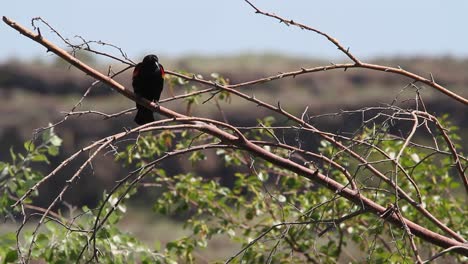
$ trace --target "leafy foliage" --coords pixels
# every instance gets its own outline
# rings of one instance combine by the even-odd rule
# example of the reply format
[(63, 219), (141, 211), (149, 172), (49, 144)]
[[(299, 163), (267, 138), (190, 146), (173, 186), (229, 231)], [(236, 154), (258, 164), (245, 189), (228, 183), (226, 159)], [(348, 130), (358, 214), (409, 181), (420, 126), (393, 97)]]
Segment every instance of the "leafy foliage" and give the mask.
[[(332, 263), (339, 261), (396, 262), (407, 262), (413, 259), (406, 230), (389, 225), (384, 218), (367, 212), (355, 204), (304, 177), (253, 156), (238, 148), (224, 145), (213, 136), (188, 129), (167, 129), (139, 136), (135, 144), (129, 144), (116, 155), (116, 160), (134, 171), (117, 183), (114, 189), (103, 194), (103, 198), (96, 209), (84, 207), (77, 213), (73, 212), (51, 214), (45, 218), (45, 229), (36, 234), (25, 227), (19, 242), (12, 232), (0, 238), (0, 256), (4, 263), (14, 262), (31, 248), (31, 259), (43, 260), (49, 263), (66, 263), (77, 260), (110, 263), (162, 263), (197, 262), (197, 252), (208, 247), (215, 238), (227, 240), (234, 245), (231, 257), (226, 259), (240, 263), (284, 263), (309, 262)], [(362, 128), (350, 139), (343, 140), (361, 144), (353, 144), (349, 147), (375, 164), (378, 169), (387, 173), (399, 186), (413, 197), (420, 197), (422, 204), (439, 219), (463, 235), (467, 235), (464, 202), (457, 192), (461, 187), (450, 168), (453, 162), (448, 145), (441, 135), (434, 137), (440, 149), (425, 148), (412, 143), (401, 152), (405, 139), (391, 135), (389, 129), (392, 124), (385, 123)], [(350, 158), (327, 141), (321, 141), (317, 152), (320, 156), (305, 152), (297, 155), (300, 149), (287, 149), (278, 145), (261, 143), (270, 140), (277, 140), (274, 117), (257, 120), (256, 128), (243, 131), (244, 135), (255, 140), (267, 150), (281, 157), (301, 162), (335, 180), (346, 184), (348, 179), (330, 160), (352, 172), (361, 193), (382, 205), (396, 205), (404, 217), (417, 220), (422, 226), (437, 229), (432, 222), (419, 216), (418, 211), (406, 201), (395, 199), (395, 190), (386, 185), (363, 166)], [(35, 162), (49, 163), (49, 157), (57, 155), (62, 141), (51, 129), (42, 134), (41, 143), (25, 142), (26, 155), (11, 150), (12, 163), (0, 162), (2, 197), (0, 211), (5, 215), (17, 213), (19, 208), (10, 206), (44, 176), (30, 167)], [(148, 246), (133, 235), (123, 231), (116, 226), (127, 212), (126, 205), (146, 183), (151, 183), (159, 195), (152, 203), (154, 214), (182, 218), (188, 234), (164, 245)], [(229, 188), (220, 184), (220, 180), (225, 174), (210, 180), (192, 172), (171, 175), (159, 166), (159, 159), (184, 154), (195, 168), (209, 156), (235, 172), (233, 185)], [(456, 147), (460, 139), (455, 128), (443, 117), (439, 121), (449, 134)], [(439, 248), (415, 238), (417, 246), (424, 255), (434, 255)], [(226, 102), (230, 100), (228, 95), (214, 92), (214, 96)], [(195, 99), (186, 101), (188, 108), (201, 102)], [(227, 82), (218, 75), (212, 75), (216, 82)], [(402, 167), (396, 167), (393, 160), (400, 153), (398, 162)], [(191, 87), (187, 92), (197, 91), (198, 87)], [(23, 205), (28, 205), (33, 202), (28, 198)], [(456, 255), (452, 259), (462, 260), (462, 256)], [(416, 190), (410, 179), (419, 185)], [(168, 82), (176, 82), (176, 77)]]
[[(32, 141), (28, 141), (24, 143), (24, 149), (27, 153), (15, 152), (11, 147), (10, 152), (11, 163), (0, 161), (0, 192), (1, 196), (0, 201), (0, 214), (4, 215), (10, 213), (11, 205), (39, 180), (44, 176), (36, 170), (34, 170), (30, 167), (31, 163), (45, 163), (50, 164), (48, 156), (57, 156), (62, 141), (55, 133), (52, 128), (41, 135), (41, 142), (37, 145)], [(37, 190), (33, 195), (38, 195)]]
[[(287, 170), (276, 167), (267, 162), (248, 156), (239, 149), (220, 149), (215, 152), (224, 165), (237, 168), (233, 188), (222, 187), (215, 179), (204, 179), (192, 173), (173, 175), (167, 175), (158, 169), (151, 178), (162, 191), (154, 206), (155, 212), (169, 216), (188, 215), (185, 226), (192, 234), (167, 244), (164, 254), (172, 260), (192, 262), (195, 258), (194, 251), (208, 246), (211, 239), (216, 236), (223, 236), (245, 248), (239, 259), (246, 263), (319, 261), (324, 262), (333, 262), (339, 259), (355, 260), (367, 255), (367, 260), (373, 262), (384, 262), (390, 259), (394, 262), (412, 261), (408, 240), (403, 229), (393, 227), (377, 216), (365, 213), (340, 223), (335, 220), (359, 210), (359, 206), (355, 205), (320, 186), (316, 186), (310, 181)], [(462, 230), (466, 223), (462, 218), (464, 211), (462, 197), (453, 194), (460, 186), (447, 169), (453, 162), (450, 155), (430, 152), (417, 146), (405, 149), (400, 161), (404, 169), (411, 171), (410, 177), (418, 183), (425, 207), (456, 230)], [(362, 133), (354, 136), (361, 140), (373, 140), (374, 148), (357, 147), (356, 151), (366, 153), (369, 160), (382, 160), (385, 156), (374, 149), (383, 149), (386, 155), (393, 156), (401, 149), (403, 141), (385, 133), (377, 138), (372, 129), (364, 128)], [(358, 171), (356, 178), (360, 179), (360, 189), (381, 204), (393, 204), (395, 197), (391, 188), (379, 187), (379, 180), (369, 177), (365, 170)], [(349, 171), (359, 168), (346, 156), (336, 154), (336, 150), (324, 140), (318, 152), (340, 164), (347, 164)], [(177, 149), (186, 149), (196, 141), (207, 140), (185, 131), (177, 136)], [(321, 164), (321, 171), (340, 181), (346, 181), (344, 175), (327, 164)], [(403, 200), (398, 204), (405, 217), (413, 219), (418, 217), (418, 212)], [(274, 137), (264, 129), (251, 131), (245, 135), (259, 140)], [(143, 140), (155, 141), (144, 146), (168, 146), (163, 144), (167, 131)], [(416, 195), (416, 191), (401, 171), (398, 175), (400, 187)], [(283, 149), (264, 146), (282, 157), (290, 157), (291, 153)], [(270, 117), (257, 122), (272, 127), (274, 119)], [(425, 252), (436, 253), (438, 248), (424, 244)], [(421, 219), (425, 226), (435, 228), (429, 220)], [(127, 157), (133, 155), (129, 150), (119, 157)], [(382, 167), (394, 167), (389, 160)], [(190, 157), (201, 156), (197, 150)], [(203, 158), (193, 158), (194, 165)], [(352, 248), (355, 253), (344, 253)], [(424, 242), (416, 240), (421, 247)], [(450, 132), (457, 130), (451, 126)], [(458, 136), (452, 133), (454, 140)]]

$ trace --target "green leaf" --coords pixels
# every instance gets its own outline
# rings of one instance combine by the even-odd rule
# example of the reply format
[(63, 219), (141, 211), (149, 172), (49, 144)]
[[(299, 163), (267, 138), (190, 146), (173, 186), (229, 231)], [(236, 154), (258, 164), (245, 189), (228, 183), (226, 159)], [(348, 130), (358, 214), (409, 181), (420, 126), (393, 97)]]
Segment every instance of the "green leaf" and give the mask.
[(7, 168), (9, 168), (8, 164), (4, 163), (1, 163), (0, 161), (0, 171), (1, 169), (0, 175), (0, 179), (2, 179), (8, 175), (9, 173), (9, 169)]
[(159, 251), (161, 250), (161, 243), (158, 239), (156, 242), (155, 240), (154, 246), (154, 250), (158, 252)]
[(169, 264), (177, 264), (178, 262), (174, 260), (170, 259), (165, 259), (165, 262)]
[(267, 181), (269, 177), (267, 173), (261, 172), (260, 171), (257, 175), (258, 179), (263, 182)]
[(33, 142), (29, 140), (29, 141), (24, 142), (24, 146), (25, 150), (29, 152), (33, 152), (35, 148), (35, 146)]
[(47, 150), (49, 155), (52, 156), (57, 156), (59, 153), (59, 148), (56, 146), (49, 146)]
[(17, 161), (16, 160), (16, 155), (13, 149), (13, 147), (10, 147), (10, 154), (13, 162)]
[(40, 247), (44, 248), (45, 247), (48, 245), (49, 239), (45, 234), (42, 233), (38, 235), (36, 240), (36, 244)]
[(420, 159), (418, 154), (417, 153), (413, 153), (412, 155), (411, 153), (411, 157), (413, 161), (417, 163), (420, 162)]
[(6, 255), (4, 261), (4, 263), (11, 263), (16, 262), (17, 259), (18, 261), (18, 254), (16, 250), (10, 250)]
[(52, 145), (57, 147), (60, 146), (63, 140), (59, 137), (57, 135), (53, 135), (50, 139), (50, 142)]
[(33, 156), (31, 160), (35, 162), (44, 162), (49, 163), (49, 162), (48, 158), (44, 155), (42, 154), (37, 155)]
[(285, 196), (280, 194), (280, 195), (277, 196), (278, 201), (282, 203), (286, 202), (286, 200), (287, 200)]
[(236, 233), (235, 232), (233, 229), (229, 229), (228, 228), (227, 233), (230, 237), (235, 237)]

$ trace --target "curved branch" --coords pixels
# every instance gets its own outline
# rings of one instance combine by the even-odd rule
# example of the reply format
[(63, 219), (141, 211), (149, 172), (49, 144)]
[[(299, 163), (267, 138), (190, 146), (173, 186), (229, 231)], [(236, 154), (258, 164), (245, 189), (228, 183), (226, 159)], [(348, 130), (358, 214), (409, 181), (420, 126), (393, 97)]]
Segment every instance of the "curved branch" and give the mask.
[(342, 166), (336, 162), (321, 154), (318, 154), (285, 144), (278, 142), (274, 143), (266, 141), (251, 141), (254, 143), (259, 145), (263, 145), (272, 147), (276, 147), (286, 149), (290, 151), (298, 152), (308, 156), (310, 156), (323, 161), (330, 164), (330, 166), (331, 166), (342, 172), (343, 175), (347, 178), (348, 182), (353, 190), (358, 190), (358, 188), (355, 181), (352, 176), (347, 169)]
[(460, 242), (465, 242), (466, 240), (456, 232), (448, 227), (435, 217), (427, 210), (421, 206), (421, 204), (413, 199), (390, 179), (372, 165), (363, 157), (336, 139), (338, 137), (334, 134), (328, 133), (321, 131), (314, 126), (295, 116), (284, 110), (278, 102), (278, 106), (274, 106), (268, 103), (243, 93), (238, 90), (209, 81), (202, 80), (195, 78), (188, 78), (188, 80), (194, 80), (201, 83), (214, 86), (238, 96), (257, 105), (265, 108), (282, 115), (287, 118), (296, 122), (302, 126), (302, 129), (306, 129), (313, 133), (317, 134), (325, 140), (331, 143), (340, 149), (347, 152), (352, 157), (361, 163), (375, 175), (384, 180), (388, 184), (397, 190), (400, 196), (406, 200), (421, 213), (440, 228), (442, 230)]
[[(117, 183), (107, 195), (104, 201), (100, 207), (94, 222), (93, 231), (91, 236), (88, 241), (83, 247), (77, 259), (80, 260), (86, 249), (89, 245), (91, 240), (95, 245), (96, 236), (99, 230), (104, 224), (122, 201), (125, 197), (137, 183), (138, 183), (154, 169), (159, 163), (168, 158), (188, 153), (195, 151), (203, 150), (215, 148), (235, 148), (235, 146), (214, 144), (206, 144), (203, 145), (192, 147), (186, 149), (176, 150), (168, 153), (149, 163), (142, 167), (137, 170), (130, 173), (122, 179), (117, 182)], [(140, 175), (131, 181), (120, 196), (109, 210), (104, 216), (102, 220), (100, 220), (101, 214), (102, 214), (106, 204), (108, 203), (112, 195), (121, 187), (131, 179), (131, 178), (138, 173)], [(94, 254), (92, 258), (97, 258)]]
[(318, 34), (323, 36), (333, 43), (333, 44), (356, 64), (360, 64), (361, 62), (353, 55), (349, 52), (349, 48), (344, 48), (336, 39), (325, 33), (314, 28), (308, 26), (304, 24), (299, 23), (292, 20), (287, 20), (281, 17), (274, 14), (268, 13), (261, 10), (254, 5), (249, 1), (245, 0), (253, 9), (255, 9), (256, 13), (266, 16), (274, 18), (288, 26), (291, 25), (298, 27), (304, 30), (307, 30), (312, 31)]
[(274, 106), (268, 103), (243, 93), (238, 90), (225, 86), (219, 84), (212, 81), (208, 81), (196, 78), (195, 76), (191, 77), (184, 76), (183, 74), (175, 73), (175, 75), (204, 84), (213, 86), (238, 96), (257, 105), (265, 108), (282, 115), (289, 119), (294, 121), (301, 125), (302, 129), (306, 129), (318, 135), (327, 141), (333, 144), (340, 149), (347, 152), (352, 157), (361, 163), (375, 175), (384, 180), (388, 184), (397, 190), (399, 195), (413, 206), (422, 214), (442, 230), (460, 242), (465, 242), (466, 240), (456, 232), (448, 227), (435, 217), (418, 202), (413, 199), (390, 179), (372, 165), (363, 157), (337, 140), (337, 136), (333, 134), (321, 131), (314, 126), (295, 116), (284, 110), (278, 102), (278, 106)]
[(416, 115), (424, 116), (431, 120), (434, 124), (435, 123), (437, 127), (442, 135), (451, 153), (453, 158), (459, 174), (465, 188), (466, 194), (468, 194), (468, 179), (466, 175), (455, 146), (454, 144), (447, 133), (445, 128), (441, 125), (437, 118), (432, 115), (431, 115), (426, 112), (419, 111), (415, 111)]
[[(348, 64), (338, 64), (330, 66), (326, 66), (309, 69), (304, 69), (296, 71), (277, 75), (261, 79), (260, 83), (266, 80), (270, 80), (282, 78), (288, 76), (294, 76), (310, 72), (321, 71), (329, 69), (350, 68), (364, 68), (379, 71), (390, 72), (410, 78), (430, 86), (436, 89), (450, 97), (468, 106), (468, 99), (457, 94), (436, 83), (434, 78), (428, 79), (400, 68), (396, 68), (361, 62), (349, 51), (349, 48), (345, 49), (338, 41), (338, 40), (323, 32), (316, 29), (300, 23), (298, 23), (292, 20), (285, 19), (277, 15), (265, 12), (259, 9), (248, 0), (243, 0), (246, 2), (254, 9), (256, 13), (276, 19), (285, 24), (295, 26), (307, 30), (312, 31), (325, 37), (343, 53), (355, 63)], [(237, 85), (241, 86), (254, 83), (257, 81), (252, 81)]]
[[(386, 212), (386, 208), (376, 203), (372, 200), (364, 196), (357, 191), (349, 188), (331, 179), (315, 170), (300, 165), (292, 161), (278, 156), (270, 152), (248, 140), (239, 140), (239, 138), (211, 124), (195, 121), (200, 126), (200, 130), (216, 137), (225, 142), (236, 146), (275, 165), (289, 170), (313, 181), (323, 186), (333, 192), (347, 199), (357, 205), (377, 215), (381, 215)], [(13, 21), (3, 16), (4, 22), (22, 34), (37, 42), (64, 59), (87, 74), (107, 84), (115, 90), (134, 101), (152, 110), (169, 117), (174, 118), (184, 118), (188, 117), (179, 113), (157, 105), (152, 102), (136, 96), (133, 92), (127, 89), (119, 83), (95, 70), (77, 59), (71, 56), (63, 50), (41, 36), (32, 32)], [(394, 213), (386, 218), (386, 220), (398, 226), (402, 226), (402, 221), (411, 231), (415, 235), (433, 244), (446, 248), (456, 246), (462, 246), (463, 242), (443, 236), (425, 228), (405, 218), (400, 219)], [(214, 82), (205, 81), (210, 85), (236, 94), (250, 101), (259, 103), (269, 109), (279, 112), (291, 119), (319, 132), (316, 128), (306, 123), (294, 116), (284, 111), (280, 106), (274, 107), (258, 100), (237, 92), (235, 90), (224, 87)], [(326, 136), (328, 140), (341, 147), (347, 148), (329, 136)], [(468, 249), (457, 249), (457, 252), (468, 256)], [(457, 233), (457, 239), (461, 239)]]

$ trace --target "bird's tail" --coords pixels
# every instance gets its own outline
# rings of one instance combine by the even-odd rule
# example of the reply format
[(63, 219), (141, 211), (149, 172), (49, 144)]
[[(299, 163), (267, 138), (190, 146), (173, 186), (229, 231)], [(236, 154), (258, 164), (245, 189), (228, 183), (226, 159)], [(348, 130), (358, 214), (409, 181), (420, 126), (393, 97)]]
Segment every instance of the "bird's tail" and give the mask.
[(137, 112), (135, 117), (134, 120), (138, 125), (141, 125), (155, 121), (154, 117), (153, 116), (153, 112), (150, 110), (142, 106), (138, 105), (137, 106)]

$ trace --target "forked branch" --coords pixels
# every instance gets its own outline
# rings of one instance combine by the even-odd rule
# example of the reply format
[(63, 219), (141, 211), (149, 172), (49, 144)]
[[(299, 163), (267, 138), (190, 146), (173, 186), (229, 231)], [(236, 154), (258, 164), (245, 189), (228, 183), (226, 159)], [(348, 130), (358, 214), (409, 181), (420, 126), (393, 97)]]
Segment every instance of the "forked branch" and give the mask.
[[(298, 27), (302, 29), (314, 32), (325, 37), (351, 60), (353, 61), (353, 63), (343, 64), (336, 64), (329, 66), (325, 66), (308, 69), (304, 68), (300, 70), (281, 74), (265, 78), (256, 82), (262, 82), (269, 80), (277, 79), (290, 76), (294, 76), (306, 73), (334, 69), (362, 68), (385, 72), (389, 72), (404, 76), (427, 85), (434, 88), (452, 98), (468, 106), (468, 99), (461, 96), (447, 89), (436, 82), (431, 74), (429, 79), (405, 70), (398, 68), (367, 63), (362, 62), (350, 52), (349, 48), (345, 48), (337, 39), (319, 30), (300, 23), (296, 22), (291, 19), (286, 19), (278, 15), (262, 11), (248, 0), (243, 0), (246, 2), (254, 9), (256, 13), (276, 19), (284, 24)], [(253, 82), (248, 82), (236, 85), (236, 87), (249, 84), (253, 84)]]
[[(379, 216), (387, 214), (387, 208), (362, 195), (359, 191), (342, 184), (315, 169), (311, 169), (267, 150), (259, 144), (246, 138), (238, 129), (221, 121), (189, 117), (161, 106), (142, 98), (136, 96), (133, 92), (111, 78), (99, 72), (72, 56), (49, 41), (41, 35), (30, 31), (10, 19), (3, 17), (4, 22), (22, 34), (47, 48), (47, 50), (53, 52), (85, 73), (102, 82), (132, 100), (152, 110), (170, 118), (192, 125), (196, 129), (217, 138), (226, 145), (232, 145), (272, 163), (277, 166), (298, 174), (323, 186), (336, 194), (345, 198), (369, 212)], [(465, 239), (449, 228), (433, 219), (436, 224), (453, 238), (446, 237), (425, 228), (397, 214), (388, 214), (384, 219), (398, 226), (403, 226), (416, 236), (422, 239), (445, 248), (456, 247), (456, 251), (468, 256), (468, 248), (463, 247)], [(276, 107), (232, 89), (249, 84), (242, 84), (235, 86), (221, 85), (212, 81), (203, 80), (174, 73), (172, 74), (190, 80), (205, 84), (214, 88), (229, 92), (256, 104), (281, 114), (287, 117), (339, 147), (341, 149), (353, 154), (347, 147), (338, 141), (331, 135), (320, 131), (300, 118), (293, 116), (282, 109), (280, 105)], [(354, 152), (354, 158), (366, 163), (367, 168), (377, 175), (382, 174), (377, 170), (372, 170), (373, 168), (365, 159)], [(395, 190), (401, 194), (412, 204), (416, 204), (409, 196), (405, 196), (403, 191), (395, 185)], [(158, 122), (137, 128), (138, 131), (150, 130), (150, 126)], [(355, 64), (350, 67), (361, 67), (365, 65), (354, 59)], [(427, 217), (432, 216), (422, 208), (418, 209)], [(342, 51), (351, 54), (347, 49)], [(289, 20), (290, 24), (296, 23)], [(354, 180), (348, 176), (348, 180)], [(385, 177), (384, 174), (378, 177)]]

